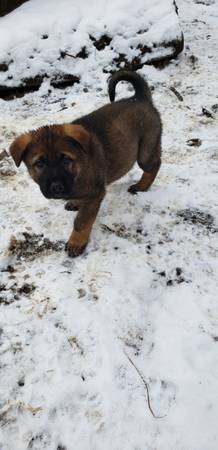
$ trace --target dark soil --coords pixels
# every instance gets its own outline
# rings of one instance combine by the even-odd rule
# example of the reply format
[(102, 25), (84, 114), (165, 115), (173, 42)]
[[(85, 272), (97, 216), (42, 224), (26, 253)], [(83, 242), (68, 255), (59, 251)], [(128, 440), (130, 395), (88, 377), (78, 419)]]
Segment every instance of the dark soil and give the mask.
[(16, 282), (8, 286), (4, 285), (0, 285), (0, 305), (9, 305), (15, 301), (16, 301), (20, 300), (21, 296), (29, 296), (36, 288), (34, 284), (25, 283), (19, 287), (18, 286)]
[(88, 53), (85, 45), (83, 48), (82, 46), (82, 49), (78, 52), (76, 56), (77, 58), (86, 59), (88, 58)]
[(30, 234), (24, 231), (23, 235), (23, 239), (20, 240), (13, 236), (11, 238), (9, 246), (9, 253), (16, 256), (18, 260), (21, 259), (30, 260), (34, 260), (37, 256), (48, 253), (53, 251), (57, 252), (61, 251), (64, 247), (64, 241), (51, 242), (48, 238), (45, 238), (43, 234)]
[(34, 291), (37, 288), (33, 285), (35, 284), (24, 283), (24, 285), (23, 285), (19, 288), (18, 288), (17, 292), (20, 294), (25, 294), (27, 295)]
[(200, 210), (196, 209), (190, 209), (186, 209), (177, 211), (177, 216), (179, 217), (185, 222), (204, 228), (208, 231), (214, 233), (218, 231), (214, 223), (214, 217), (210, 214)]
[[(170, 275), (168, 273), (168, 276), (165, 270), (158, 272), (157, 271), (157, 275), (165, 280), (166, 284), (166, 286), (173, 286), (177, 284), (185, 283), (189, 283), (192, 281), (183, 275), (183, 269), (180, 267), (176, 267)], [(156, 272), (155, 268), (152, 272)]]
[(91, 42), (92, 41), (93, 41), (94, 45), (98, 51), (104, 50), (105, 48), (105, 47), (109, 46), (112, 40), (113, 39), (109, 36), (105, 34), (98, 39), (98, 40), (94, 37), (90, 35)]

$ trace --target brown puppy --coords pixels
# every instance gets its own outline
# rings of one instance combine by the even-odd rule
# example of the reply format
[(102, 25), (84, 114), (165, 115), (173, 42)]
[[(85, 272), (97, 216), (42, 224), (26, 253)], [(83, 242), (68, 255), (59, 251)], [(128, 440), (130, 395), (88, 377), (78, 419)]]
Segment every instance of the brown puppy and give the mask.
[(161, 163), (161, 137), (162, 129), (160, 116), (153, 104), (149, 87), (142, 77), (133, 72), (125, 71), (120, 71), (111, 76), (109, 83), (109, 95), (112, 103), (115, 98), (115, 88), (117, 83), (122, 80), (131, 82), (135, 90), (134, 96), (107, 105), (69, 124), (46, 126), (22, 135), (13, 142), (10, 148), (11, 155), (18, 167), (23, 160), (26, 165), (31, 177), (38, 183), (44, 197), (69, 200), (64, 207), (69, 210), (79, 210), (74, 222), (74, 229), (66, 245), (66, 250), (70, 256), (76, 256), (83, 252), (88, 242), (92, 227), (105, 194), (106, 186), (126, 174), (137, 161), (143, 172), (141, 179), (129, 188), (130, 192), (146, 191), (155, 179)]

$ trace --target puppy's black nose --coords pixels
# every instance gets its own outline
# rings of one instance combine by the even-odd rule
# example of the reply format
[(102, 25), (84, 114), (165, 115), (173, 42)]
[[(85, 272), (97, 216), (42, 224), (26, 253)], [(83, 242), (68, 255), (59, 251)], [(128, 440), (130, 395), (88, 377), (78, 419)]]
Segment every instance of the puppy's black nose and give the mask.
[(50, 192), (52, 196), (52, 197), (57, 198), (61, 198), (64, 193), (64, 187), (62, 183), (60, 182), (52, 182), (50, 186)]

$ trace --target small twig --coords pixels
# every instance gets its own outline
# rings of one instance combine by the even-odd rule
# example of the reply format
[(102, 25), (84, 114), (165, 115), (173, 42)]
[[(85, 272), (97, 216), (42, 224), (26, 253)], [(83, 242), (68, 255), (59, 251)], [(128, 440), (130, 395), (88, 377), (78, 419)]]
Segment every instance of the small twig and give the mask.
[(6, 415), (12, 408), (16, 408), (16, 407), (25, 411), (25, 410), (30, 412), (34, 415), (43, 410), (44, 409), (40, 406), (38, 407), (34, 407), (30, 404), (27, 404), (23, 402), (19, 401), (18, 402), (12, 403), (7, 403), (0, 411), (0, 417), (2, 417)]
[(76, 347), (80, 352), (81, 356), (84, 354), (84, 351), (82, 347), (78, 342), (76, 338), (77, 337), (70, 336), (72, 337), (67, 338), (68, 341), (71, 347), (74, 348), (74, 344)]
[(176, 88), (172, 86), (171, 88), (170, 86), (170, 90), (175, 94), (179, 101), (183, 101), (183, 96), (178, 92)]
[(202, 107), (202, 114), (207, 117), (210, 118), (214, 118), (214, 117), (213, 113), (206, 108), (204, 107)]
[(75, 58), (77, 57), (73, 55), (68, 53), (69, 52), (61, 51), (60, 54), (62, 58), (65, 56), (69, 56), (70, 57)]
[(101, 227), (103, 231), (107, 231), (111, 233), (116, 234), (116, 231), (108, 226), (109, 225), (101, 224)]
[(161, 419), (165, 417), (166, 417), (166, 415), (162, 416), (157, 416), (154, 412), (151, 405), (150, 398), (148, 383), (145, 381), (144, 377), (140, 371), (136, 366), (135, 364), (130, 357), (126, 352), (124, 349), (124, 352), (127, 358), (132, 365), (135, 369), (138, 374), (144, 385), (146, 390), (147, 398), (148, 407), (152, 415), (155, 419)]

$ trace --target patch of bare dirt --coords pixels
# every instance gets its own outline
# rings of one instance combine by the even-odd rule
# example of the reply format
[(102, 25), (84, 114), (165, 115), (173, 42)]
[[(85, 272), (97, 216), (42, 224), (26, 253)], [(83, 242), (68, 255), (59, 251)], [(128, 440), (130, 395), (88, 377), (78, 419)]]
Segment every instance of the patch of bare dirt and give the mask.
[(199, 227), (205, 228), (207, 231), (212, 232), (214, 233), (218, 231), (218, 230), (215, 226), (215, 222), (214, 217), (210, 214), (200, 210), (196, 209), (191, 209), (187, 208), (182, 210), (177, 211), (177, 216), (183, 220), (183, 222), (187, 222), (187, 223), (195, 225)]
[(49, 252), (58, 252), (64, 249), (64, 241), (59, 241), (53, 242), (42, 234), (32, 234), (25, 232), (23, 232), (20, 240), (14, 236), (12, 236), (10, 241), (9, 248), (9, 255), (16, 255), (17, 259), (34, 260), (38, 256), (43, 254), (47, 254)]

